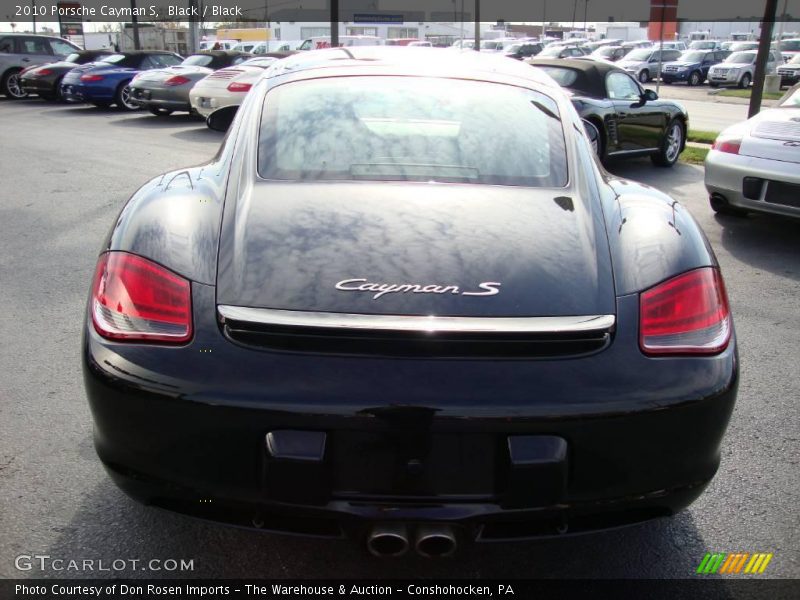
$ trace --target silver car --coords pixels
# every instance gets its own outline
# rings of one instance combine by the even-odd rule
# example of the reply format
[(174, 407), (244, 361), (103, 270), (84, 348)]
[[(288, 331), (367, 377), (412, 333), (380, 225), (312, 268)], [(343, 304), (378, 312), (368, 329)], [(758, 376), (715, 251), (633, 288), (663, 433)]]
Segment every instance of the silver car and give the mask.
[(642, 83), (647, 83), (652, 79), (660, 76), (660, 66), (664, 63), (675, 61), (680, 57), (682, 51), (676, 50), (659, 50), (653, 47), (648, 48), (640, 48), (632, 50), (616, 63), (616, 65), (628, 72)]
[[(711, 67), (708, 72), (707, 81), (712, 88), (723, 86), (737, 86), (741, 88), (748, 88), (753, 80), (755, 72), (757, 51), (750, 51), (734, 52), (723, 61)], [(775, 51), (770, 51), (766, 68), (766, 74), (774, 74), (779, 63)], [(780, 65), (784, 61), (780, 60)]]
[(27, 96), (20, 83), (19, 76), (22, 71), (30, 67), (64, 60), (68, 55), (83, 50), (72, 43), (58, 37), (28, 34), (0, 33), (0, 93), (9, 98), (18, 99)]
[(723, 131), (716, 140), (705, 161), (705, 185), (710, 197), (711, 206), (714, 212), (741, 215), (753, 211), (800, 217), (800, 83), (786, 93), (774, 108), (764, 110), (747, 121), (735, 125)]

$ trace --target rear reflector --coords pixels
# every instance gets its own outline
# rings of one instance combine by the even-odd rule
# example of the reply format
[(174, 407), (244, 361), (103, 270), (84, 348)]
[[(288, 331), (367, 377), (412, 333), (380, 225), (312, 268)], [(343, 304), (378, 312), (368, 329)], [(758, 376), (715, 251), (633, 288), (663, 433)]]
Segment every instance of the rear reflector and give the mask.
[(108, 252), (100, 257), (96, 270), (92, 292), (92, 318), (95, 329), (102, 336), (110, 339), (132, 341), (152, 341), (176, 343), (184, 343), (192, 337), (191, 292), (189, 281), (159, 265), (141, 257), (123, 252)]
[(233, 82), (227, 86), (227, 90), (233, 92), (247, 92), (252, 88), (252, 84), (248, 83)]
[(718, 268), (704, 267), (677, 276), (642, 293), (640, 300), (640, 346), (643, 352), (650, 355), (679, 354), (717, 354), (727, 347), (731, 334), (731, 316), (723, 280)]

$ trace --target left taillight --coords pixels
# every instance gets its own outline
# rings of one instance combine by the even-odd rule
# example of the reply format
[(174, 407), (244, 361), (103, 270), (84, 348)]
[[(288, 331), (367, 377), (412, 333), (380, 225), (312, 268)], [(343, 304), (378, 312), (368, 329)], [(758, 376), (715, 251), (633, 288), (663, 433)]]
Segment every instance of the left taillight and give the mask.
[(248, 92), (252, 88), (252, 84), (249, 83), (233, 82), (227, 86), (228, 91), (235, 92)]
[(164, 267), (142, 257), (122, 252), (109, 252), (102, 255), (98, 261), (92, 289), (91, 311), (94, 328), (102, 337), (122, 341), (148, 341), (179, 344), (187, 342), (192, 336), (191, 286), (189, 281)]
[(645, 354), (652, 355), (687, 354), (717, 354), (726, 348), (730, 340), (732, 327), (729, 304), (722, 277), (718, 269), (710, 267), (703, 267), (680, 275), (659, 284), (642, 293), (640, 297), (640, 347)]
[(190, 79), (179, 75), (176, 75), (171, 77), (164, 81), (164, 84), (168, 86), (176, 86), (183, 85), (190, 82)]

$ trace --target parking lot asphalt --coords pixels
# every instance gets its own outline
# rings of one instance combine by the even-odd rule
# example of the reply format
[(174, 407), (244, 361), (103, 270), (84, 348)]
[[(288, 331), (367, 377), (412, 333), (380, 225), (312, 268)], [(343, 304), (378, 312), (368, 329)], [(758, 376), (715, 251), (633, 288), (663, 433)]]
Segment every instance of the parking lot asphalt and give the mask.
[[(800, 493), (800, 380), (797, 369), (800, 358), (800, 222), (760, 215), (742, 219), (713, 216), (703, 188), (703, 167), (678, 164), (674, 169), (658, 169), (645, 159), (611, 164), (613, 174), (639, 180), (668, 192), (687, 207), (707, 233), (726, 277), (739, 339), (742, 370), (739, 398), (724, 444), (721, 470), (697, 503), (675, 517), (620, 530), (585, 536), (465, 547), (455, 559), (428, 561), (410, 555), (396, 560), (376, 560), (352, 542), (299, 539), (208, 524), (133, 503), (113, 485), (93, 452), (91, 417), (83, 393), (79, 356), (80, 331), (86, 298), (98, 251), (122, 204), (138, 186), (164, 170), (205, 161), (215, 153), (222, 136), (187, 116), (157, 117), (84, 107), (45, 104), (35, 99), (13, 102), (0, 99), (0, 129), (3, 133), (0, 196), (0, 311), (0, 374), (0, 577), (254, 577), (277, 578), (354, 577), (503, 577), (691, 578), (706, 551), (775, 553), (764, 577), (800, 577), (800, 531), (796, 512)], [(143, 571), (129, 567), (113, 572), (16, 570), (16, 556), (42, 554), (69, 560), (162, 559), (193, 560), (194, 570), (183, 572)]]

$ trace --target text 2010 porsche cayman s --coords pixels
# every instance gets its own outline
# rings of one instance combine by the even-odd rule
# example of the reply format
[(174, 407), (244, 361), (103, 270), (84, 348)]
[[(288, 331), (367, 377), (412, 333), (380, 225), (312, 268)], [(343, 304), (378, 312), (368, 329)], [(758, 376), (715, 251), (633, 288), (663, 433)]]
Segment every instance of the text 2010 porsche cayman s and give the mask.
[(111, 476), (127, 493), (146, 503), (216, 521), (308, 535), (363, 537), (374, 554), (399, 555), (411, 547), (426, 556), (450, 554), (458, 543), (574, 533), (626, 524), (675, 513), (696, 499), (718, 469), (721, 441), (737, 396), (738, 362), (731, 313), (717, 262), (705, 235), (683, 206), (653, 188), (612, 177), (598, 165), (579, 117), (559, 85), (533, 67), (503, 58), (419, 48), (358, 48), (311, 51), (279, 61), (264, 74), (234, 116), (218, 154), (210, 163), (161, 175), (139, 189), (123, 208), (100, 255), (88, 304), (83, 343), (85, 386), (95, 422), (96, 449)]

